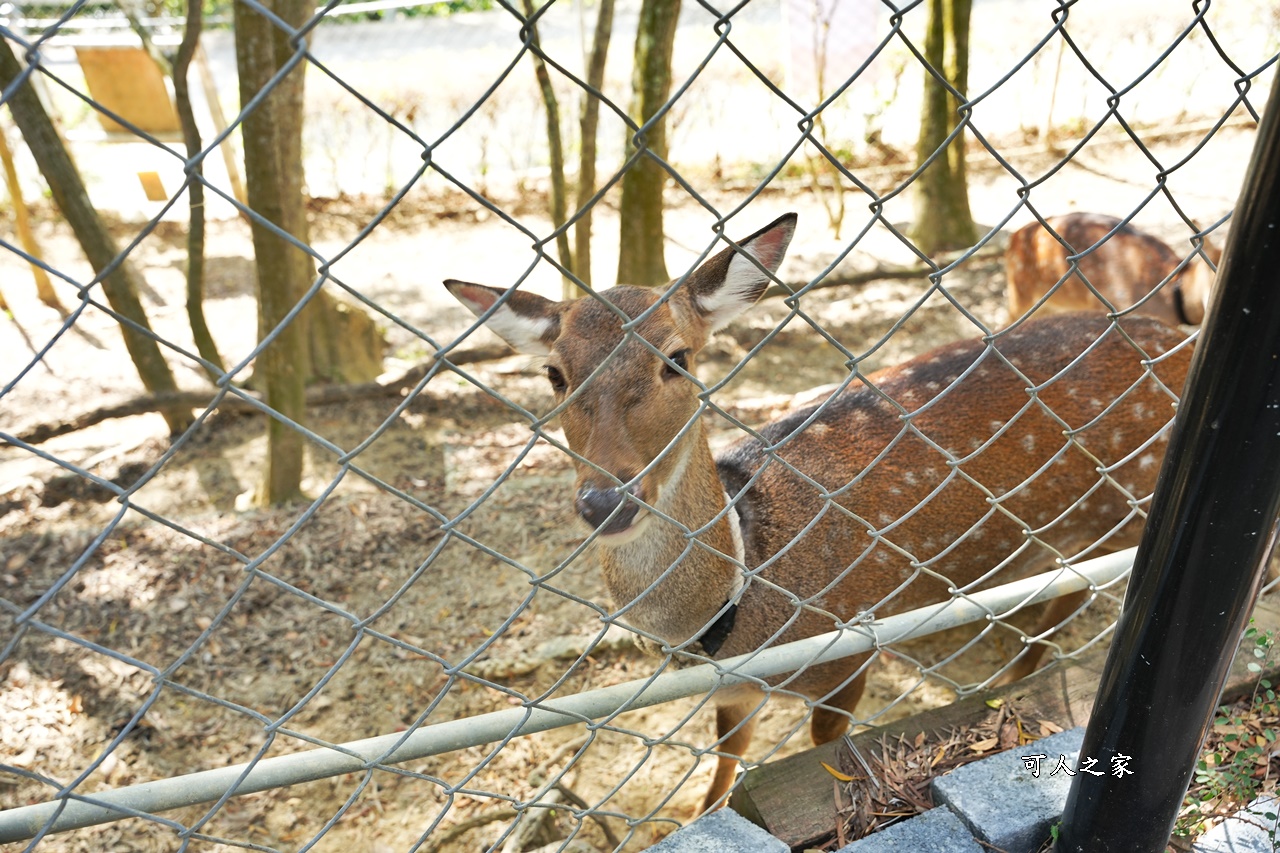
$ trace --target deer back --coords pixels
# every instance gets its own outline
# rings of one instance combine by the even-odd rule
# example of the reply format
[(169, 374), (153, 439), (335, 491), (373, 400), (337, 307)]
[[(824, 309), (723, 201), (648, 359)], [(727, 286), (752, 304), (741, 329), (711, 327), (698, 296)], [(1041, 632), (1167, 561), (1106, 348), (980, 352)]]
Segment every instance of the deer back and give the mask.
[[(880, 372), (816, 406), (797, 411), (727, 449), (718, 459), (720, 475), (739, 512), (747, 568), (762, 568), (744, 591), (735, 630), (721, 656), (745, 652), (761, 644), (826, 631), (866, 610), (882, 615), (948, 599), (950, 587), (970, 589), (991, 575), (995, 584), (1062, 558), (1094, 556), (1134, 544), (1141, 526), (1143, 503), (1152, 490), (1190, 355), (1181, 334), (1145, 317), (1126, 318), (1121, 330), (1095, 315), (1062, 315), (1032, 322), (997, 339), (996, 350), (981, 341), (957, 343)], [(804, 603), (806, 612), (787, 629), (795, 606), (776, 584)], [(1140, 360), (1160, 359), (1152, 374)]]

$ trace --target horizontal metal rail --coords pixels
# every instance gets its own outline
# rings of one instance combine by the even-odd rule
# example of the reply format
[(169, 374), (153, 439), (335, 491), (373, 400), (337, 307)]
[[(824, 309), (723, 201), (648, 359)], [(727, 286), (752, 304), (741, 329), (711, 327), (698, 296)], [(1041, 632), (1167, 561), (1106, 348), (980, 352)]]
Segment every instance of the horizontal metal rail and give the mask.
[(87, 795), (75, 793), (53, 801), (0, 812), (0, 844), (34, 837), (52, 820), (53, 833), (220, 800), (234, 787), (234, 795), (243, 795), (435, 755), (615, 715), (619, 713), (707, 693), (717, 688), (792, 672), (799, 668), (867, 652), (885, 644), (915, 638), (987, 618), (991, 614), (1043, 601), (1089, 587), (1110, 584), (1130, 569), (1134, 548), (883, 619), (739, 656), (594, 690), (524, 708), (513, 708), (423, 727), (409, 734), (389, 734), (292, 754)]

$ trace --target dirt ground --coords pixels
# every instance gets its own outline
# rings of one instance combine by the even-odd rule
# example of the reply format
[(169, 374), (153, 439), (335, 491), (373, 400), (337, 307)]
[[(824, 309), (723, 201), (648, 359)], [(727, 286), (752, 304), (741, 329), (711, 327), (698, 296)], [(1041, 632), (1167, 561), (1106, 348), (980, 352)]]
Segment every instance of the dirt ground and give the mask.
[[(531, 358), (513, 357), (439, 375), (411, 401), (389, 398), (313, 409), (308, 427), (332, 445), (310, 447), (306, 488), (323, 499), (294, 533), (307, 508), (243, 509), (237, 499), (252, 489), (266, 450), (262, 419), (216, 411), (169, 456), (162, 420), (156, 414), (116, 420), (29, 449), (0, 447), (0, 636), (8, 645), (0, 662), (0, 809), (47, 800), (64, 784), (88, 793), (310, 748), (307, 738), (338, 743), (518, 706), (529, 698), (567, 695), (648, 675), (657, 667), (616, 630), (599, 643), (609, 605), (591, 551), (569, 562), (584, 536), (571, 507), (572, 473), (567, 456), (532, 435), (517, 407), (536, 414), (549, 407), (545, 381)], [(711, 742), (712, 714), (692, 698), (622, 715), (591, 734), (583, 724), (408, 762), (395, 771), (350, 775), (232, 799), (210, 816), (199, 805), (164, 815), (198, 831), (189, 849), (232, 849), (207, 837), (283, 850), (502, 850), (513, 807), (557, 775), (627, 850), (640, 850), (694, 815), (713, 765), (692, 751)], [(783, 326), (715, 398), (733, 416), (758, 424), (785, 410), (793, 394), (843, 378), (849, 352), (870, 369), (1001, 323), (1003, 272), (995, 251), (982, 253), (944, 279), (952, 302), (917, 279), (828, 288), (806, 296), (797, 315), (780, 299), (768, 300), (715, 340), (700, 369), (708, 383), (724, 376), (775, 327)], [(452, 196), (425, 193), (407, 202), (333, 266), (336, 275), (413, 329), (386, 321), (389, 373), (417, 361), (466, 330), (470, 319), (438, 286), (448, 276), (508, 286), (531, 259), (526, 236), (498, 220), (476, 215)], [(0, 429), (11, 434), (140, 392), (111, 318), (90, 306), (70, 325), (34, 300), (22, 265), (0, 256), (0, 280), (14, 315), (0, 324), (6, 383), (47, 343), (50, 350), (6, 389)], [(925, 679), (906, 657), (931, 664), (945, 659), (968, 635), (952, 632), (885, 653), (858, 713), (883, 722), (952, 700), (954, 684), (976, 685), (1017, 649), (1017, 637), (1001, 631)], [(233, 363), (245, 357), (255, 338), (251, 247), (244, 223), (215, 221), (210, 235), (208, 314), (224, 356)], [(163, 222), (131, 254), (147, 279), (146, 307), (161, 337), (190, 350), (183, 302), (183, 229)], [(800, 209), (802, 224), (783, 277), (802, 284), (821, 273), (841, 252), (812, 196), (795, 189), (761, 196), (737, 221), (745, 234), (787, 209)], [(1126, 210), (1132, 164), (1116, 158), (1045, 189), (1046, 208)], [(154, 851), (179, 847), (174, 827), (133, 819), (45, 839), (40, 851)], [(801, 704), (774, 701), (764, 709), (749, 760), (771, 759), (810, 746)], [(314, 243), (331, 258), (344, 249), (378, 208), (370, 202), (341, 200), (315, 205)], [(561, 807), (511, 850), (572, 838), (588, 851), (613, 848), (598, 822)], [(673, 270), (710, 240), (705, 210), (673, 198)], [(52, 264), (80, 281), (91, 277), (66, 227), (43, 211), (37, 230)], [(1068, 654), (1105, 633), (1119, 602), (1105, 596), (1054, 639)], [(839, 272), (912, 260), (880, 225), (862, 238)], [(1191, 186), (1183, 204), (1206, 223), (1230, 209), (1239, 177)], [(995, 222), (999, 174), (978, 170), (974, 177), (978, 219)], [(1241, 169), (1251, 134), (1224, 131), (1217, 161)], [(75, 468), (126, 488), (147, 477), (125, 508)], [(1174, 240), (1178, 225), (1170, 210), (1153, 205), (1143, 225)], [(181, 385), (202, 388), (203, 377), (186, 358), (170, 352)], [(546, 233), (536, 203), (511, 208), (534, 233)], [(541, 263), (530, 286), (551, 293), (559, 284)], [(604, 209), (596, 233), (611, 234), (617, 219)], [(714, 420), (717, 446), (733, 437), (723, 420)], [(121, 240), (138, 235), (138, 223), (117, 223)], [(726, 192), (710, 199), (724, 210), (740, 200)], [(19, 630), (17, 616), (30, 608), (36, 621)], [(463, 347), (491, 341), (479, 331)]]

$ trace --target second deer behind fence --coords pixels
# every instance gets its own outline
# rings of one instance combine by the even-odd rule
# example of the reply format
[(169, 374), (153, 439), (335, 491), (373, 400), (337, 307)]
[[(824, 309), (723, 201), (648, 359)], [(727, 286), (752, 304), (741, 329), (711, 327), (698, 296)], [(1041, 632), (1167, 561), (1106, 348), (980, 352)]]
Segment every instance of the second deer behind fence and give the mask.
[(1169, 325), (1202, 323), (1211, 292), (1221, 251), (1206, 240), (1203, 255), (1197, 254), (1186, 262), (1164, 242), (1112, 216), (1080, 212), (1046, 218), (1045, 225), (1035, 221), (1012, 234), (1005, 258), (1010, 324), (1033, 309), (1046, 312), (1129, 310), (1152, 316)]

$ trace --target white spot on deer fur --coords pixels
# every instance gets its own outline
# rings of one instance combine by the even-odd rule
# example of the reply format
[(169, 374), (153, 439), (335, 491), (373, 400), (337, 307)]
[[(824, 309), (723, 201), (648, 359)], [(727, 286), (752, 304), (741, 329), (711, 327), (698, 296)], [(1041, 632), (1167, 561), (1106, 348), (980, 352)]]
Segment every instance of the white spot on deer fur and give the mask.
[(984, 539), (987, 535), (987, 531), (984, 527), (979, 527), (972, 533), (971, 538), (976, 541)]
[(909, 378), (913, 376), (916, 370), (912, 367), (902, 367), (899, 371), (899, 375), (905, 378)]
[(989, 423), (989, 427), (992, 432), (996, 432), (1004, 426), (1004, 422), (999, 420), (991, 420)]
[(895, 486), (891, 486), (889, 490), (890, 494), (897, 496), (903, 495), (903, 490), (899, 487)]
[(881, 525), (887, 525), (893, 522), (895, 518), (892, 514), (885, 512), (879, 513), (878, 519)]
[(1093, 398), (1089, 401), (1091, 406), (1096, 409), (1103, 409), (1103, 402), (1097, 398)]
[(1111, 446), (1118, 448), (1123, 446), (1125, 437), (1123, 430), (1119, 429), (1113, 430), (1111, 438)]
[[(725, 501), (728, 506), (728, 511), (726, 517), (729, 523), (731, 536), (734, 547), (734, 557), (740, 563), (745, 560), (745, 546), (742, 533), (740, 518), (735, 506), (730, 504), (727, 492), (723, 492)], [(735, 582), (730, 597), (736, 597), (745, 582), (741, 573), (735, 573)]]
[(808, 431), (811, 435), (819, 437), (823, 436), (830, 431), (830, 425), (823, 423), (816, 423), (809, 427)]
[(976, 438), (972, 438), (970, 441), (971, 448), (975, 450), (980, 448), (984, 443), (983, 439)]
[(931, 381), (926, 383), (926, 388), (930, 391), (936, 392), (941, 388), (941, 384), (935, 381)]
[(1133, 412), (1135, 417), (1140, 420), (1145, 419), (1148, 415), (1148, 408), (1146, 404), (1140, 402), (1135, 404)]
[(1078, 389), (1074, 387), (1069, 387), (1066, 392), (1068, 397), (1072, 398), (1076, 398), (1078, 395)]
[(1022, 438), (1022, 446), (1027, 453), (1031, 453), (1034, 452), (1036, 439), (1034, 434), (1029, 433)]
[(1141, 470), (1148, 470), (1156, 465), (1156, 458), (1154, 454), (1147, 453), (1139, 458), (1138, 463)]
[(875, 562), (882, 564), (888, 562), (890, 558), (887, 552), (882, 551), (875, 554)]
[(907, 471), (902, 476), (903, 482), (910, 486), (917, 485), (918, 481), (917, 475), (913, 472)]

